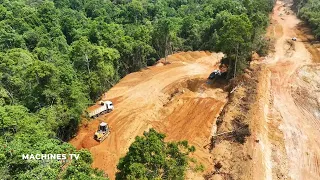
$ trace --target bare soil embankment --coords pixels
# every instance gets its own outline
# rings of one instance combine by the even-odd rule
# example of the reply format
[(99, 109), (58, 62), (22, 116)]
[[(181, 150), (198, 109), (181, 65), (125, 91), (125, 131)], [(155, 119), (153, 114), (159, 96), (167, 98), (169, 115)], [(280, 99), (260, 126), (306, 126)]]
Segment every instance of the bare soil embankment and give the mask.
[(237, 87), (229, 96), (229, 100), (215, 123), (217, 130), (215, 134), (239, 130), (231, 135), (227, 135), (219, 136), (215, 139), (206, 147), (211, 153), (213, 157), (213, 165), (211, 172), (206, 174), (205, 179), (261, 179), (261, 177), (266, 177), (265, 167), (268, 156), (268, 149), (271, 149), (265, 145), (265, 141), (267, 140), (269, 135), (264, 121), (263, 121), (265, 105), (269, 103), (269, 84), (267, 80), (269, 75), (265, 66), (253, 65), (249, 68), (244, 75), (233, 81), (238, 82), (231, 87)]

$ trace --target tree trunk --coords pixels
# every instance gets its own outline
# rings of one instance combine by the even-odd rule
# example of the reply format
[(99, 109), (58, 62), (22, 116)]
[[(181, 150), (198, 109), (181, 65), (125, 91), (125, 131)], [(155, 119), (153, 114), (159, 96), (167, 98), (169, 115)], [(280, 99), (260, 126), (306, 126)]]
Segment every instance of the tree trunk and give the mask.
[(12, 106), (14, 103), (14, 99), (13, 94), (9, 92), (6, 88), (3, 88), (8, 94), (11, 100), (11, 101)]
[(229, 56), (229, 61), (228, 65), (229, 63), (228, 70), (227, 78), (228, 80), (231, 76), (231, 70), (232, 64), (232, 60)]
[(238, 54), (239, 44), (237, 45), (236, 54), (235, 66), (234, 75), (234, 79), (236, 75), (237, 62), (238, 60)]
[(167, 62), (167, 57), (168, 51), (167, 53), (168, 49), (167, 51), (168, 47), (167, 49), (168, 44), (167, 46), (168, 42), (168, 35), (166, 35), (165, 40), (165, 65)]
[(90, 60), (88, 58), (87, 54), (85, 54), (85, 58), (87, 65), (88, 74), (90, 74), (91, 73), (90, 68)]

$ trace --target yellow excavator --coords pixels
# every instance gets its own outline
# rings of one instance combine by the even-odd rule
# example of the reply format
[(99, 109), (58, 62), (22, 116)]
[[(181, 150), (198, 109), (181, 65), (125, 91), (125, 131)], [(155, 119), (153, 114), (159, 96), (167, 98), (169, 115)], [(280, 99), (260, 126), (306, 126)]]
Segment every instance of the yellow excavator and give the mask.
[(94, 139), (101, 143), (102, 142), (105, 140), (110, 133), (110, 130), (107, 123), (104, 122), (100, 123), (100, 124), (97, 131), (96, 131), (94, 135)]

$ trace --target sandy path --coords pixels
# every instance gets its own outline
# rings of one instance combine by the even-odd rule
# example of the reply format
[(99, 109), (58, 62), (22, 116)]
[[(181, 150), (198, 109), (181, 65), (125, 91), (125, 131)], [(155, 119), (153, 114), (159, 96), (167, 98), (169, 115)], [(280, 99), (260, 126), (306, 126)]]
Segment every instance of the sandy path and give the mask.
[[(167, 57), (171, 64), (164, 66), (160, 64), (138, 72), (130, 74), (124, 78), (104, 95), (103, 99), (112, 100), (115, 106), (115, 110), (108, 114), (98, 118), (81, 127), (77, 136), (69, 142), (78, 148), (88, 148), (94, 157), (93, 167), (104, 170), (113, 180), (116, 172), (116, 166), (120, 157), (124, 156), (135, 137), (151, 127), (155, 128), (159, 131), (167, 134), (167, 140), (188, 140), (191, 144), (196, 146), (197, 150), (194, 156), (208, 168), (210, 164), (210, 154), (202, 148), (210, 138), (210, 132), (214, 119), (220, 112), (226, 101), (226, 93), (217, 88), (212, 89), (205, 85), (205, 79), (214, 68), (222, 56), (222, 54), (218, 54), (205, 52), (183, 52)], [(111, 134), (105, 141), (100, 144), (93, 140), (93, 135), (101, 121), (106, 121), (109, 125), (111, 129)]]
[[(319, 51), (308, 42), (300, 40), (305, 40), (303, 33), (296, 27), (300, 22), (292, 12), (287, 16), (285, 12), (288, 8), (289, 4), (282, 1), (278, 1), (275, 8), (272, 16), (272, 20), (275, 24), (274, 26), (282, 30), (274, 32), (274, 36), (277, 40), (275, 46), (275, 53), (270, 56), (265, 61), (271, 73), (271, 86), (272, 106), (267, 109), (268, 123), (276, 123), (280, 120), (280, 124), (279, 129), (283, 132), (286, 154), (277, 154), (274, 150), (267, 159), (269, 166), (266, 171), (267, 178), (276, 177), (275, 172), (283, 167), (276, 166), (275, 162), (278, 156), (286, 156), (288, 166), (288, 174), (285, 176), (292, 179), (319, 179), (320, 175), (319, 163), (320, 153), (320, 118), (316, 116), (315, 112), (311, 109), (304, 108), (308, 102), (306, 100), (302, 100), (297, 104), (297, 97), (294, 90), (299, 84), (298, 73), (304, 65), (312, 63), (312, 58), (319, 57)], [(290, 46), (286, 41), (293, 37), (298, 37), (298, 41), (294, 43), (296, 49), (288, 50)], [(275, 111), (279, 114), (277, 116), (273, 115)], [(283, 179), (278, 177), (278, 179)]]

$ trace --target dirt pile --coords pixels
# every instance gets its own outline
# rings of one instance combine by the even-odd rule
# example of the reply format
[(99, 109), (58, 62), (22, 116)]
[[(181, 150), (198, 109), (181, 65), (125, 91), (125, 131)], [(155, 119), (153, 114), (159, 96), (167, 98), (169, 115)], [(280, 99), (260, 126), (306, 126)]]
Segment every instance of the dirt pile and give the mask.
[[(105, 115), (101, 116), (87, 124), (82, 125), (76, 137), (69, 142), (78, 148), (88, 148), (93, 155), (94, 161), (92, 166), (103, 170), (113, 179), (116, 172), (116, 166), (120, 157), (124, 156), (136, 136), (141, 135), (146, 130), (152, 127), (161, 132), (166, 133), (167, 137), (166, 140), (174, 141), (181, 140), (188, 140), (190, 144), (195, 146), (197, 150), (193, 156), (209, 170), (212, 165), (211, 154), (206, 150), (203, 147), (210, 138), (212, 125), (218, 115), (225, 104), (227, 93), (222, 90), (223, 83), (216, 83), (209, 87), (206, 83), (206, 79), (216, 67), (223, 55), (219, 53), (199, 52), (195, 52), (182, 52), (168, 56), (166, 60), (161, 59), (157, 65), (126, 76), (103, 96), (101, 100), (111, 100), (115, 107), (114, 111)], [(93, 139), (93, 135), (101, 121), (107, 122), (111, 128), (111, 133), (105, 141), (98, 145)], [(202, 177), (198, 174), (189, 174), (193, 177)]]

